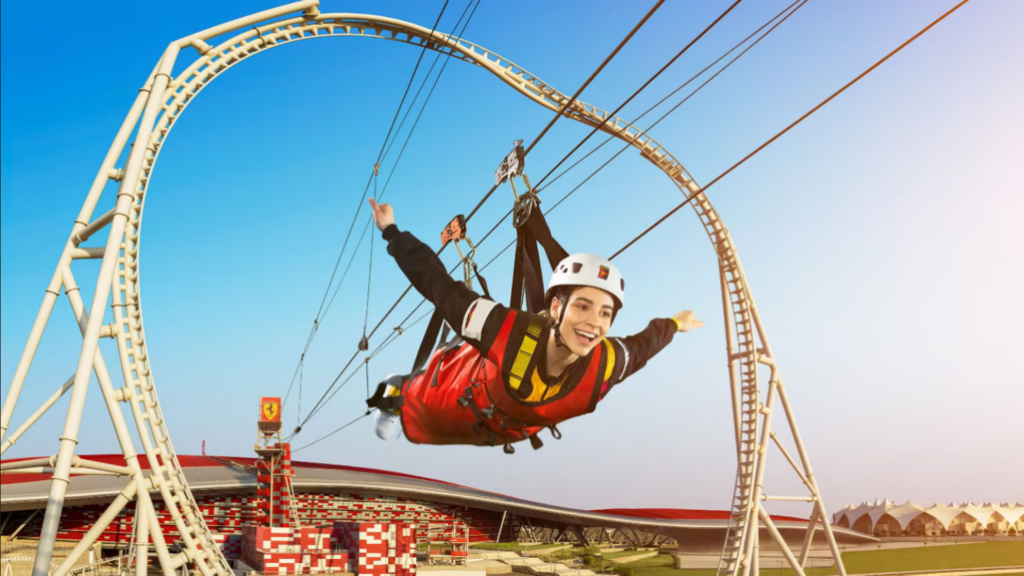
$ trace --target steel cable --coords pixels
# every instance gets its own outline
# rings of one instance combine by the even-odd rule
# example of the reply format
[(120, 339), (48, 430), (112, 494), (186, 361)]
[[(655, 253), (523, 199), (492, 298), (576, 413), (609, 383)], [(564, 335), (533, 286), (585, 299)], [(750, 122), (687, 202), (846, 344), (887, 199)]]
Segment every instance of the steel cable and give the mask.
[(741, 165), (773, 143), (789, 131), (870, 73), (947, 17), (966, 4), (970, 0), (962, 0), (927, 26), (867, 69), (789, 125), (714, 179), (700, 190), (687, 196), (686, 199), (633, 239), (611, 257), (613, 259), (620, 255), (682, 208), (688, 204), (697, 196), (705, 192)]
[[(616, 47), (568, 101), (563, 105), (555, 116), (536, 138), (532, 142), (526, 152), (528, 153), (544, 136), (557, 121), (561, 114), (571, 106), (582, 92), (640, 29), (666, 0), (659, 0), (655, 5)], [(358, 351), (346, 365), (307, 418), (299, 426), (296, 433), (302, 429), (316, 412), (326, 403), (324, 399), (331, 395), (332, 390), (345, 372), (358, 355)], [(409, 285), (369, 334), (363, 337), (368, 339), (372, 337), (410, 291), (413, 286)], [(466, 218), (468, 222), (489, 198), (497, 188), (496, 184), (478, 203)], [(437, 253), (443, 252), (444, 246)], [(367, 183), (368, 190), (371, 183)], [(382, 151), (386, 149), (386, 144)]]
[[(781, 16), (785, 15), (782, 19), (708, 79), (642, 132), (647, 133), (659, 124), (738, 60), (804, 5), (809, 0), (796, 0), (709, 65), (693, 76), (635, 119), (631, 124), (634, 124), (663, 103), (670, 97), (702, 75)], [(562, 196), (544, 215), (549, 215), (561, 204), (623, 153), (632, 146), (632, 142), (627, 142), (619, 151), (600, 166), (568, 193)], [(592, 154), (616, 137), (612, 136), (566, 170), (537, 193), (542, 192)], [(515, 243), (514, 239), (486, 264), (481, 268), (481, 272), (486, 269), (511, 248)], [(491, 233), (497, 229), (513, 212), (509, 211), (498, 223), (477, 245), (481, 245)]]
[[(374, 181), (382, 159), (386, 154), (386, 150), (390, 150), (388, 143), (409, 92), (414, 81), (420, 65), (429, 45), (430, 39), (425, 37), (422, 49), (394, 117), (385, 138), (371, 177), (366, 186), (358, 204), (340, 253), (326, 289), (312, 328), (300, 358), (299, 366), (293, 376), (283, 403), (282, 408), (286, 406), (295, 383), (296, 376), (301, 369), (302, 364), (319, 328), (320, 323), (326, 313), (324, 307), (332, 286), (355, 225), (369, 189), (370, 185)], [(437, 26), (442, 18), (450, 0), (445, 0), (441, 10), (430, 32), (430, 38), (432, 38)], [(459, 20), (465, 15), (465, 10)], [(412, 109), (414, 103), (409, 106)]]
[(720, 15), (671, 59), (646, 82), (628, 98), (614, 111), (606, 116), (604, 121), (598, 125), (560, 161), (535, 185), (539, 188), (547, 179), (553, 173), (595, 134), (602, 128), (626, 106), (683, 55), (697, 42), (713, 28), (743, 0), (737, 0)]
[(317, 440), (296, 450), (291, 451), (294, 454), (300, 452), (309, 448), (339, 433), (369, 416), (373, 412), (367, 412), (341, 427)]
[[(796, 0), (772, 18), (704, 68), (664, 97), (633, 120), (630, 124), (634, 125), (648, 114), (724, 59), (747, 42), (766, 27), (802, 1)], [(563, 171), (546, 185), (537, 187), (538, 193), (549, 187), (575, 168), (592, 155), (618, 137), (612, 135), (585, 155), (568, 168)]]

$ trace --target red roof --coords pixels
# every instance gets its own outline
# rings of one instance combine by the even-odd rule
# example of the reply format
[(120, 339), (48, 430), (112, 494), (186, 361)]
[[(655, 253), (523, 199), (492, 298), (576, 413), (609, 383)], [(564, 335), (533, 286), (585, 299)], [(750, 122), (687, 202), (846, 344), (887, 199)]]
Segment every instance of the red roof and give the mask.
[[(616, 509), (593, 510), (590, 512), (633, 518), (679, 520), (728, 520), (730, 513), (726, 511), (692, 510), (659, 508), (644, 509)], [(328, 470), (336, 470), (376, 474), (438, 483), (450, 486), (482, 491), (457, 484), (408, 474), (358, 467), (292, 461), (292, 467)], [(221, 467), (227, 466), (221, 461), (229, 461), (247, 466), (255, 466), (255, 458), (219, 457), (214, 458), (203, 456), (179, 456), (178, 460), (183, 468)], [(0, 485), (18, 484), (50, 480), (50, 476), (41, 474), (9, 474), (0, 475)], [(92, 455), (83, 458), (97, 462), (122, 466), (126, 465), (123, 455)], [(773, 520), (804, 522), (808, 519), (782, 516), (772, 516)], [(143, 470), (149, 470), (149, 463), (146, 457), (140, 457), (139, 461)], [(35, 458), (4, 460), (4, 463), (30, 460)], [(510, 497), (501, 494), (491, 493), (506, 498)]]
[[(679, 509), (653, 508), (651, 509), (611, 509), (595, 510), (591, 512), (627, 517), (650, 519), (689, 520), (728, 520), (731, 512), (725, 511), (693, 510)], [(772, 515), (772, 519), (778, 521), (786, 521), (807, 522), (806, 518), (801, 518)]]

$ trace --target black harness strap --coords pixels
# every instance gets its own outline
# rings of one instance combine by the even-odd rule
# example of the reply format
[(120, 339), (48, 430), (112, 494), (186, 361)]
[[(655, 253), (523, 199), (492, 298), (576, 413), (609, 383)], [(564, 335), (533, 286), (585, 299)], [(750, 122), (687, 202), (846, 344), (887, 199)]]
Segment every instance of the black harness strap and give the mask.
[(539, 200), (534, 196), (525, 196), (516, 205), (517, 242), (512, 290), (510, 301), (512, 309), (522, 309), (524, 290), (526, 295), (526, 310), (531, 313), (540, 313), (544, 307), (544, 284), (538, 245), (544, 249), (549, 265), (552, 270), (564, 259), (568, 257), (568, 253), (553, 237), (542, 211), (539, 208)]

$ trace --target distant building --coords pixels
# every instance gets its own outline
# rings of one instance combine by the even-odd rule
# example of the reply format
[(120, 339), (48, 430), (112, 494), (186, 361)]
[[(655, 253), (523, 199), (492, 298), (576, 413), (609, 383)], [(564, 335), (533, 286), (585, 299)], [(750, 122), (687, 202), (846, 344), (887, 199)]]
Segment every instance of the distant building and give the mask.
[(936, 504), (928, 509), (909, 501), (901, 506), (887, 499), (877, 500), (873, 503), (865, 502), (858, 506), (849, 505), (834, 515), (834, 525), (849, 528), (855, 531), (880, 537), (903, 536), (966, 536), (991, 535), (1024, 537), (1024, 507), (1020, 503), (1010, 504), (995, 504), (989, 503), (979, 506), (972, 504), (948, 505)]

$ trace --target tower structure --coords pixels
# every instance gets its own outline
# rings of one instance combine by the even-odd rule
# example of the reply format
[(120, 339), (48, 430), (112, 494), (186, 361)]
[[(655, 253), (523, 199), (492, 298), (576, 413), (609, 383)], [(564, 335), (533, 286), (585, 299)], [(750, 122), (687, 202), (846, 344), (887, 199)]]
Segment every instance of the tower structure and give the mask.
[[(718, 259), (726, 332), (726, 351), (731, 385), (738, 468), (732, 504), (731, 530), (723, 551), (720, 573), (730, 576), (756, 574), (760, 531), (764, 528), (800, 576), (816, 533), (820, 530), (831, 549), (840, 576), (846, 573), (782, 376), (730, 233), (697, 182), (668, 150), (630, 122), (564, 94), (506, 58), (463, 39), (392, 18), (354, 14), (320, 14), (317, 0), (302, 0), (200, 31), (171, 42), (142, 86), (97, 173), (67, 239), (0, 412), (0, 455), (5, 454), (49, 409), (70, 392), (67, 415), (54, 457), (3, 464), (3, 472), (34, 472), (53, 476), (33, 576), (66, 576), (118, 514), (133, 500), (137, 527), (136, 558), (148, 558), (152, 546), (164, 576), (190, 564), (203, 576), (230, 576), (232, 572), (201, 515), (187, 483), (158, 398), (143, 322), (139, 261), (142, 216), (159, 155), (181, 115), (211, 82), (238, 64), (269, 50), (304, 40), (353, 37), (385, 39), (441, 52), (487, 71), (536, 104), (611, 135), (634, 147), (685, 195), (708, 236)], [(37, 350), (63, 287), (83, 337), (74, 374), (17, 429), (10, 426)], [(126, 477), (126, 487), (80, 543), (51, 575), (49, 565), (71, 474), (105, 474)], [(124, 467), (89, 461), (75, 455), (90, 379), (94, 374), (125, 460)], [(765, 508), (771, 500), (809, 501), (814, 508), (802, 550), (792, 551), (773, 524)], [(769, 454), (780, 454), (806, 488), (800, 495), (771, 495), (764, 483)], [(80, 260), (101, 260), (91, 304), (85, 304), (71, 266)], [(181, 537), (182, 551), (171, 555), (154, 511), (153, 498), (162, 499)], [(115, 339), (124, 386), (117, 388), (99, 347), (100, 338)], [(272, 463), (275, 450), (282, 467), (268, 467), (262, 476), (286, 478), (287, 450), (262, 443)], [(94, 211), (104, 193), (117, 197), (113, 210), (97, 215)], [(781, 420), (796, 445), (788, 450), (776, 432)], [(268, 506), (266, 522), (287, 518)], [(177, 66), (188, 51), (194, 51), (195, 61)], [(136, 576), (147, 576), (148, 563), (139, 563)], [(133, 421), (141, 451), (128, 427)], [(147, 460), (149, 471), (143, 472), (139, 459)], [(88, 245), (96, 237), (103, 243)]]
[(259, 503), (257, 515), (259, 525), (273, 528), (297, 526), (297, 517), (294, 512), (295, 502), (292, 482), (294, 475), (291, 464), (291, 445), (282, 441), (281, 397), (262, 397), (260, 403), (260, 418), (258, 427), (259, 431), (255, 451), (258, 457), (256, 461)]

